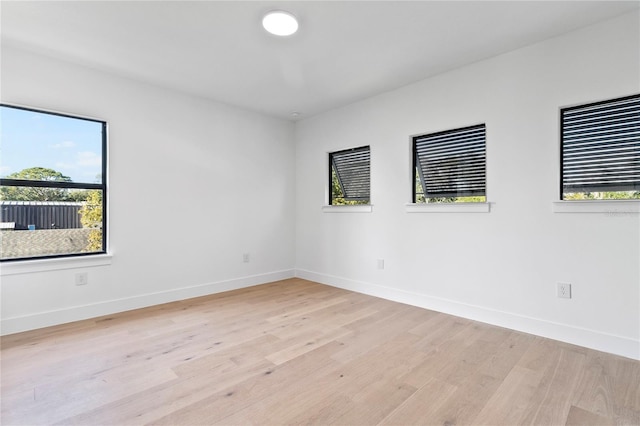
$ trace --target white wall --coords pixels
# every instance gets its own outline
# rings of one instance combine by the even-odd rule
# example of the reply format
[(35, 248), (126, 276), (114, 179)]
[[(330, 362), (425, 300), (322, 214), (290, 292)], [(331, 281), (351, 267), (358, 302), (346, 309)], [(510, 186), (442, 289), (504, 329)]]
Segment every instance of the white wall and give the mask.
[[(2, 264), (1, 313), (3, 334), (275, 280), (296, 274), (314, 280), (640, 359), (640, 217), (636, 214), (552, 213), (552, 202), (558, 200), (558, 107), (640, 92), (640, 24), (636, 13), (469, 66), (303, 121), (297, 125), (74, 65), (6, 46), (2, 50), (1, 101), (108, 120), (110, 127), (110, 239), (113, 256), (111, 265), (88, 267), (80, 262), (57, 263), (58, 270), (15, 274)], [(410, 135), (481, 123), (487, 123), (489, 213), (406, 213), (411, 186)], [(372, 213), (330, 214), (320, 211), (326, 200), (327, 152), (367, 144), (372, 148)], [(167, 205), (188, 204), (195, 214), (176, 224)], [(559, 280), (573, 283), (573, 300), (556, 299), (554, 286)], [(74, 275), (81, 270), (90, 273), (88, 286), (74, 286)], [(385, 259), (385, 270), (376, 270), (376, 259)], [(241, 263), (244, 252), (251, 253), (251, 263)]]
[[(639, 214), (553, 213), (552, 203), (559, 200), (559, 107), (640, 93), (640, 25), (637, 12), (481, 62), (299, 122), (296, 129), (296, 203), (297, 207), (296, 260), (297, 275), (330, 284), (640, 359), (640, 221)], [(405, 204), (411, 201), (411, 135), (444, 130), (486, 122), (490, 213), (406, 213)], [(370, 144), (373, 213), (322, 213), (327, 191), (327, 152)], [(573, 283), (573, 299), (556, 298), (556, 282)], [(378, 270), (376, 259), (385, 260), (385, 270)]]
[[(122, 78), (7, 46), (2, 46), (2, 102), (103, 119), (109, 124), (109, 232), (112, 263), (106, 266), (85, 267), (81, 262), (54, 262), (56, 267), (71, 268), (45, 272), (13, 274), (17, 265), (2, 264), (2, 330), (3, 334), (234, 288), (290, 277), (294, 275), (294, 127), (291, 123)], [(89, 272), (89, 285), (76, 287), (73, 276), (80, 271)], [(250, 253), (250, 263), (242, 263), (242, 253)]]

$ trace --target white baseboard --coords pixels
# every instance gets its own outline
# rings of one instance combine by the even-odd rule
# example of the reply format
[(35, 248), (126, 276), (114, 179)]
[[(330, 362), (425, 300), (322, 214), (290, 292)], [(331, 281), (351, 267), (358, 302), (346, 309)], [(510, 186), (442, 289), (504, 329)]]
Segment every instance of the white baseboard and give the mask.
[(640, 341), (631, 338), (609, 334), (578, 327), (491, 309), (450, 300), (378, 285), (305, 270), (297, 269), (295, 273), (297, 277), (348, 290), (427, 309), (457, 316), (518, 331), (565, 342), (634, 359), (640, 361)]
[(188, 287), (118, 299), (16, 317), (2, 319), (0, 326), (0, 335), (5, 335), (137, 309), (175, 301), (249, 287), (290, 278), (295, 276), (320, 283), (398, 302), (536, 335), (630, 358), (640, 361), (640, 341), (629, 338), (511, 313), (407, 291), (305, 270), (304, 269), (278, 271)]
[(112, 300), (22, 316), (2, 319), (0, 327), (1, 335), (5, 335), (67, 323), (156, 305), (181, 300), (223, 292), (291, 278), (295, 276), (294, 270), (290, 269), (226, 280), (154, 293), (150, 293), (126, 298)]

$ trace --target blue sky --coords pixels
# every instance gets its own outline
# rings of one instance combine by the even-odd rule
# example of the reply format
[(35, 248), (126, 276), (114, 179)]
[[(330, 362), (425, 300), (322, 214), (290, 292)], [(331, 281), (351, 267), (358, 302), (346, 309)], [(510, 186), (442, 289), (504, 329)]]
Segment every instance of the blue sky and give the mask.
[(43, 167), (53, 169), (69, 177), (75, 182), (94, 183), (101, 172), (102, 132), (102, 123), (6, 107), (0, 107), (0, 177), (5, 177), (10, 174), (31, 167)]

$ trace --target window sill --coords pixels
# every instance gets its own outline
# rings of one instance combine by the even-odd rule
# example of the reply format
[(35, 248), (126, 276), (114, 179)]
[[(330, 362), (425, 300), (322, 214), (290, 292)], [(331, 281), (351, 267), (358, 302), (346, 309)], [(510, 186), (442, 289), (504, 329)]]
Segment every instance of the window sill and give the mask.
[(640, 200), (591, 200), (577, 201), (559, 201), (553, 202), (553, 213), (605, 213), (611, 215), (615, 215), (636, 214), (640, 213)]
[(97, 254), (99, 255), (46, 259), (38, 259), (10, 262), (3, 262), (0, 266), (0, 276), (35, 273), (58, 270), (73, 269), (111, 265), (113, 254)]
[(490, 203), (486, 202), (480, 202), (478, 203), (409, 203), (405, 205), (405, 211), (408, 213), (490, 213)]
[(373, 205), (338, 205), (336, 206), (332, 205), (322, 206), (322, 211), (325, 213), (371, 213)]

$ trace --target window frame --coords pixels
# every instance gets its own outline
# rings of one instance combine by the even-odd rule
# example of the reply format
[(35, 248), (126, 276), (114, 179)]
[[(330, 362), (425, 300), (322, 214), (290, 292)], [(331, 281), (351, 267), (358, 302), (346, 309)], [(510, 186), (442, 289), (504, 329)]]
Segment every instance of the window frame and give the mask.
[[(450, 205), (459, 205), (464, 204), (477, 205), (487, 203), (487, 168), (486, 123), (481, 123), (445, 130), (419, 134), (411, 137), (411, 152), (412, 158), (411, 181), (411, 203), (417, 206), (441, 204)], [(455, 198), (471, 196), (484, 196), (485, 200), (468, 202), (464, 201), (458, 202), (433, 202), (429, 203), (426, 199), (435, 197), (427, 197), (425, 177), (421, 176), (421, 170), (418, 166), (419, 162), (418, 148), (418, 140), (428, 137), (438, 137), (463, 131), (475, 129), (482, 127), (484, 134), (484, 138), (483, 142), (484, 148), (484, 162), (483, 167), (484, 186), (482, 195), (460, 195)], [(417, 202), (417, 179), (423, 186), (423, 193), (425, 198), (425, 202)]]
[(44, 109), (37, 108), (5, 103), (0, 103), (0, 107), (17, 109), (30, 112), (93, 122), (101, 124), (101, 165), (100, 169), (102, 178), (100, 183), (88, 183), (53, 181), (41, 181), (21, 179), (0, 178), (0, 186), (17, 187), (34, 187), (45, 188), (98, 190), (102, 191), (102, 250), (85, 253), (69, 253), (38, 256), (9, 258), (4, 259), (0, 258), (0, 262), (14, 262), (35, 261), (51, 259), (73, 258), (91, 256), (105, 256), (108, 252), (107, 206), (108, 202), (107, 190), (108, 164), (107, 160), (108, 146), (108, 123), (104, 120), (65, 113), (56, 112)]
[[(357, 206), (371, 206), (371, 149), (370, 145), (365, 145), (357, 147), (330, 152), (328, 154), (328, 184), (329, 182), (328, 191), (328, 206), (333, 207), (346, 207), (351, 208)], [(363, 198), (358, 200), (354, 199), (344, 201), (368, 201), (362, 204), (344, 205), (333, 204), (334, 199), (333, 196), (333, 189), (334, 156), (347, 153), (354, 153), (366, 150), (368, 153), (369, 168), (368, 173), (368, 198)], [(337, 169), (336, 170), (336, 175), (340, 185), (344, 193), (344, 187)]]
[[(622, 202), (627, 201), (638, 202), (640, 200), (632, 198), (612, 199), (565, 199), (565, 185), (564, 181), (565, 177), (565, 113), (575, 110), (590, 108), (631, 100), (636, 100), (640, 101), (640, 93), (636, 94), (587, 103), (583, 103), (565, 107), (561, 107), (559, 113), (560, 118), (559, 135), (560, 144), (559, 145), (559, 197), (560, 203), (583, 203)], [(626, 190), (612, 189), (612, 192), (623, 191), (637, 191), (637, 189), (628, 189)], [(591, 191), (594, 192), (609, 192), (607, 191)], [(589, 191), (581, 191), (583, 193)]]

